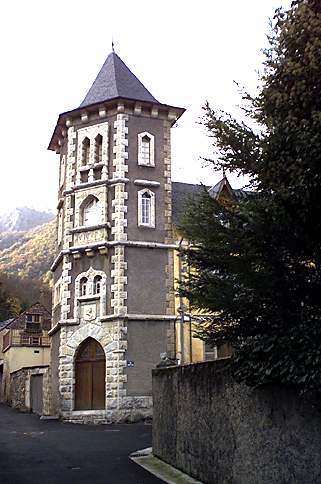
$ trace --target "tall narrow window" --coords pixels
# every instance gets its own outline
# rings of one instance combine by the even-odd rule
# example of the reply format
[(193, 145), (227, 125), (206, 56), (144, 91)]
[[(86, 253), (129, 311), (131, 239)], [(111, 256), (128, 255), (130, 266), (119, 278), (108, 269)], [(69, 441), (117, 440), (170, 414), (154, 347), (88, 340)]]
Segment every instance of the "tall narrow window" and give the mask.
[(88, 137), (87, 137), (83, 140), (82, 145), (82, 165), (84, 166), (89, 164), (90, 160), (90, 141)]
[(101, 285), (102, 279), (100, 275), (96, 275), (94, 279), (94, 285), (93, 290), (94, 288), (94, 294), (100, 294), (101, 290)]
[(60, 172), (60, 178), (59, 183), (60, 189), (63, 186), (65, 178), (66, 161), (66, 157), (64, 155), (61, 157)]
[(149, 133), (146, 132), (138, 134), (138, 164), (146, 166), (154, 166), (154, 136)]
[(98, 134), (95, 139), (95, 163), (101, 163), (102, 161), (102, 151), (103, 137), (99, 134)]
[(138, 226), (144, 226), (154, 228), (155, 226), (155, 194), (149, 190), (145, 189), (138, 192)]
[(101, 221), (101, 211), (99, 201), (98, 199), (94, 197), (90, 197), (84, 205), (83, 207), (82, 220), (82, 225), (87, 226), (97, 225), (102, 222)]
[(151, 164), (150, 163), (150, 139), (148, 136), (144, 136), (142, 139), (141, 148), (142, 162), (147, 165)]
[(60, 208), (58, 214), (58, 222), (57, 235), (57, 239), (58, 245), (61, 243), (63, 235), (63, 210), (64, 209)]
[(80, 282), (80, 295), (83, 296), (87, 295), (87, 291), (88, 281), (86, 277), (83, 277)]
[(142, 196), (142, 224), (150, 225), (151, 217), (151, 198), (150, 194), (146, 192)]

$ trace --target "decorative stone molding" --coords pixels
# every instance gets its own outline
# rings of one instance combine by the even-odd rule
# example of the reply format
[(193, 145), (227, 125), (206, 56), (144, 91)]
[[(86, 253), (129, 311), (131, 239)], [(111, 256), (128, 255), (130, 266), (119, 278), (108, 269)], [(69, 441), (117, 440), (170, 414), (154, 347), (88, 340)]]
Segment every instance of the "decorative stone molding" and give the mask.
[(172, 197), (171, 174), (171, 146), (170, 142), (171, 138), (171, 123), (168, 121), (164, 121), (164, 137), (163, 141), (164, 161), (164, 177), (165, 199), (165, 229), (166, 233), (165, 242), (170, 244), (173, 243), (172, 225)]
[(78, 190), (75, 194), (75, 221), (74, 228), (78, 228), (83, 226), (82, 215), (82, 210), (87, 200), (91, 197), (95, 197), (99, 201), (100, 219), (102, 224), (107, 223), (107, 189), (105, 185), (98, 185), (100, 186), (89, 188), (91, 189), (86, 188), (82, 190)]
[[(138, 134), (138, 165), (154, 167), (155, 165), (155, 136), (148, 132), (143, 132)], [(147, 137), (149, 140), (149, 158), (146, 162), (146, 158), (144, 156), (143, 143), (143, 139)]]
[(171, 249), (178, 249), (178, 244), (173, 244), (152, 242), (136, 241), (118, 240), (113, 241), (108, 241), (103, 243), (103, 244), (99, 242), (95, 243), (89, 243), (85, 245), (74, 246), (69, 249), (60, 251), (60, 252), (55, 259), (50, 268), (51, 271), (54, 271), (62, 259), (63, 256), (67, 254), (71, 254), (75, 252), (80, 252), (84, 250), (89, 247), (95, 249), (101, 250), (102, 247), (106, 247), (106, 249), (118, 246), (141, 247), (153, 249), (162, 249), (166, 250)]
[(135, 181), (134, 179), (134, 184), (140, 186), (152, 187), (156, 187), (160, 186), (160, 182), (147, 180), (137, 179)]
[[(127, 269), (127, 264), (125, 261), (125, 249), (121, 245), (114, 248), (114, 254), (111, 258), (112, 267), (111, 274), (113, 281), (111, 287), (111, 291), (113, 295), (111, 302), (111, 306), (116, 314), (124, 315), (128, 312), (126, 304), (127, 294), (125, 287), (127, 280), (125, 273)], [(114, 157), (113, 164), (114, 170), (112, 178), (116, 180), (120, 178), (125, 178), (128, 168), (127, 162), (128, 156), (126, 149), (128, 145), (128, 128), (126, 125), (128, 120), (128, 116), (124, 114), (117, 114), (117, 119), (114, 123), (114, 127), (116, 131), (114, 135), (114, 145), (113, 149)], [(125, 189), (125, 183), (119, 181), (114, 188), (114, 198), (112, 202), (113, 210), (112, 218), (113, 224), (111, 232), (115, 240), (127, 240), (127, 235), (125, 231), (127, 224), (126, 216), (127, 212), (126, 200), (128, 199), (128, 194)]]
[(67, 190), (72, 188), (73, 186), (73, 179), (75, 172), (76, 148), (75, 143), (76, 145), (76, 132), (73, 126), (69, 125), (71, 126), (68, 129), (68, 135), (67, 154), (66, 177), (65, 185), (66, 189)]
[[(93, 295), (98, 299), (99, 299), (100, 311), (99, 310), (100, 317), (105, 315), (106, 313), (107, 288), (106, 283), (107, 283), (106, 274), (102, 271), (96, 270), (91, 267), (88, 270), (88, 271), (80, 273), (75, 279), (74, 312), (74, 319), (78, 320), (81, 318), (80, 309), (80, 301), (90, 300)], [(88, 282), (87, 283), (88, 292), (85, 296), (81, 297), (80, 286), (80, 282), (82, 278), (86, 278)], [(101, 276), (101, 284), (100, 293), (94, 295), (94, 280), (96, 276)]]
[(111, 301), (111, 307), (113, 307), (115, 314), (120, 315), (127, 315), (127, 307), (125, 303), (127, 297), (127, 293), (125, 290), (125, 286), (127, 283), (127, 277), (125, 276), (125, 272), (127, 269), (127, 262), (125, 262), (125, 251), (124, 247), (120, 246), (121, 247), (115, 247), (114, 254), (111, 258), (112, 268), (111, 272), (111, 276), (113, 279), (113, 283), (111, 286), (111, 292), (113, 293), (113, 297)]
[(128, 165), (125, 163), (128, 158), (128, 153), (126, 149), (128, 145), (128, 128), (126, 125), (128, 121), (128, 116), (124, 114), (117, 114), (117, 119), (114, 123), (114, 128), (116, 129), (116, 133), (114, 135), (114, 141), (113, 154), (114, 152), (113, 166), (115, 169), (113, 173), (113, 178), (125, 178), (126, 174), (128, 171)]
[(72, 267), (72, 263), (69, 255), (64, 255), (63, 260), (62, 274), (61, 277), (62, 281), (61, 288), (62, 293), (61, 296), (61, 319), (64, 320), (68, 319), (68, 315), (70, 311), (70, 303), (69, 305), (70, 293), (69, 286), (71, 283), (71, 279), (70, 272)]
[(95, 139), (99, 134), (102, 138), (102, 146), (101, 159), (98, 161), (103, 165), (101, 178), (106, 181), (108, 174), (107, 170), (108, 162), (108, 132), (109, 126), (107, 122), (105, 122), (78, 129), (77, 132), (78, 139), (77, 142), (77, 179), (76, 181), (77, 185), (81, 184), (81, 169), (83, 165), (83, 142), (87, 137), (90, 143), (89, 152), (89, 161), (88, 165), (90, 182), (93, 182), (93, 170), (95, 167)]
[[(138, 217), (138, 221), (137, 222), (139, 227), (155, 228), (155, 218), (156, 220), (155, 211), (155, 193), (147, 188), (137, 191), (137, 197), (138, 209), (137, 213)], [(147, 220), (144, 219), (144, 209), (143, 211), (144, 196), (148, 196), (150, 198), (144, 199), (149, 201), (149, 219)]]
[(122, 319), (126, 320), (139, 321), (151, 320), (152, 321), (171, 321), (176, 319), (176, 316), (174, 314), (170, 315), (166, 314), (127, 314), (126, 317), (119, 315), (111, 314), (113, 315), (107, 315), (101, 318), (101, 322), (105, 322), (121, 318)]
[(77, 328), (65, 326), (61, 327), (60, 336), (59, 365), (59, 387), (61, 399), (61, 404), (62, 414), (65, 420), (70, 420), (75, 415), (93, 414), (93, 411), (83, 412), (74, 412), (75, 392), (75, 369), (74, 364), (76, 353), (80, 344), (89, 337), (93, 338), (99, 342), (104, 349), (106, 360), (106, 374), (105, 378), (106, 392), (106, 409), (103, 413), (116, 410), (126, 406), (126, 391), (124, 388), (127, 378), (123, 371), (126, 366), (125, 351), (127, 347), (126, 336), (126, 328), (123, 322), (119, 321), (103, 326), (96, 321), (83, 323)]

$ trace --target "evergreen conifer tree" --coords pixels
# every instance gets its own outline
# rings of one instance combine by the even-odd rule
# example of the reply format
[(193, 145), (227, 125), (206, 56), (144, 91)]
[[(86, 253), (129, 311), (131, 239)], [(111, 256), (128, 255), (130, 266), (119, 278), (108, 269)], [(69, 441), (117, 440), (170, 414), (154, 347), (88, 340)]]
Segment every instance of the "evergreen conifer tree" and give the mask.
[(295, 0), (288, 11), (278, 9), (275, 13), (258, 94), (254, 97), (244, 93), (244, 112), (259, 127), (254, 129), (226, 114), (205, 105), (204, 124), (213, 140), (215, 168), (239, 172), (250, 177), (253, 191), (247, 198), (220, 204), (205, 192), (187, 211), (182, 228), (190, 244), (184, 255), (191, 266), (190, 277), (182, 281), (181, 294), (188, 297), (193, 307), (198, 308), (211, 315), (209, 322), (199, 327), (199, 336), (215, 345), (228, 342), (234, 347), (233, 370), (236, 378), (250, 385), (277, 382), (297, 385), (302, 391), (321, 390), (321, 3), (316, 0)]

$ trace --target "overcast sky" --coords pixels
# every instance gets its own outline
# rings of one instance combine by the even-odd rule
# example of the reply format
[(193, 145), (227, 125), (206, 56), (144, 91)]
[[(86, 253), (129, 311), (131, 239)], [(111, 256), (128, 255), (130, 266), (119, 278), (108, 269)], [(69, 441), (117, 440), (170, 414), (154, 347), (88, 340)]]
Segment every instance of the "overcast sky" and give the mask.
[[(47, 1), (35, 0), (13, 0), (1, 3), (0, 22), (1, 70), (1, 167), (0, 210), (12, 206), (31, 206), (39, 209), (54, 208), (57, 200), (58, 156), (46, 150), (59, 113), (76, 108), (83, 99), (110, 51), (113, 37), (116, 52), (134, 73), (160, 102), (185, 107), (187, 111), (172, 132), (173, 180), (194, 183), (203, 181), (213, 185), (221, 176), (209, 169), (202, 169), (201, 157), (210, 153), (209, 141), (203, 128), (197, 124), (206, 100), (212, 105), (234, 113), (239, 97), (233, 81), (237, 81), (251, 92), (255, 89), (263, 58), (261, 50), (265, 45), (269, 19), (278, 5), (289, 5), (290, 0), (200, 0), (196, 1), (170, 0), (155, 1), (63, 0)], [(243, 181), (231, 176), (232, 186), (239, 187)]]

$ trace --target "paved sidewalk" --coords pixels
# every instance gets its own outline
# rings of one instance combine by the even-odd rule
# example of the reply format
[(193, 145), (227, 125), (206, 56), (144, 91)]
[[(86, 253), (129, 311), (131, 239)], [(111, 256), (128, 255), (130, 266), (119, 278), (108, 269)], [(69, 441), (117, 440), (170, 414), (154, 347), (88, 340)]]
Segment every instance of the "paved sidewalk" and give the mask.
[(128, 455), (138, 449), (145, 448), (151, 445), (151, 425), (138, 424), (100, 425), (82, 425), (64, 424), (60, 422), (51, 420), (40, 420), (37, 416), (30, 414), (24, 414), (4, 405), (0, 404), (0, 484), (159, 484), (163, 482), (130, 460)]

